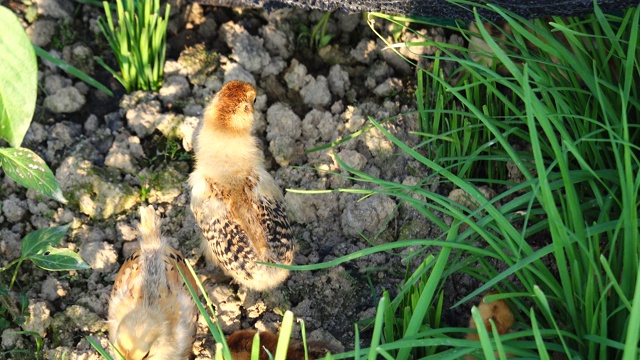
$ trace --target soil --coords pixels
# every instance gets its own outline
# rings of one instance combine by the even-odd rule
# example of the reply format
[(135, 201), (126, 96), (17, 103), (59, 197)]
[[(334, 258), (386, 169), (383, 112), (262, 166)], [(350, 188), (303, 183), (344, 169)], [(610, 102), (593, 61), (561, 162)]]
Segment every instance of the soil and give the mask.
[[(324, 13), (285, 9), (274, 12), (210, 7), (173, 0), (168, 36), (164, 86), (157, 92), (126, 94), (121, 85), (91, 57), (73, 58), (74, 49), (86, 48), (115, 68), (115, 58), (95, 23), (103, 9), (78, 2), (38, 0), (29, 6), (14, 0), (4, 5), (15, 11), (27, 29), (49, 20), (54, 30), (46, 39), (31, 38), (45, 49), (86, 70), (115, 93), (112, 98), (54, 67), (40, 62), (40, 87), (35, 118), (22, 146), (38, 152), (55, 173), (69, 202), (65, 205), (20, 187), (0, 172), (0, 267), (19, 257), (20, 239), (33, 230), (71, 223), (71, 228), (60, 246), (75, 249), (93, 268), (85, 271), (49, 272), (23, 262), (11, 294), (17, 305), (22, 301), (27, 317), (22, 329), (12, 322), (2, 332), (0, 352), (13, 359), (32, 358), (36, 348), (31, 336), (13, 334), (21, 329), (37, 331), (44, 339), (41, 353), (45, 359), (94, 359), (101, 358), (84, 337), (91, 336), (107, 346), (106, 317), (111, 286), (121, 264), (137, 247), (138, 206), (152, 203), (163, 216), (163, 230), (173, 246), (181, 250), (196, 270), (218, 310), (220, 323), (226, 334), (242, 329), (278, 330), (284, 310), (292, 310), (297, 318), (304, 320), (308, 337), (329, 342), (339, 349), (354, 349), (354, 323), (358, 324), (363, 347), (370, 335), (367, 323), (375, 313), (375, 305), (385, 289), (393, 296), (404, 279), (407, 267), (414, 268), (421, 260), (415, 257), (408, 266), (404, 259), (413, 249), (377, 253), (322, 270), (293, 272), (286, 282), (272, 291), (258, 293), (229, 282), (204, 260), (199, 249), (198, 231), (189, 208), (189, 190), (186, 180), (193, 167), (190, 133), (213, 95), (230, 79), (241, 79), (256, 84), (258, 91), (255, 134), (263, 143), (269, 169), (285, 193), (286, 205), (297, 243), (296, 265), (323, 263), (377, 244), (407, 239), (435, 239), (442, 231), (401, 200), (382, 195), (366, 196), (338, 189), (372, 189), (372, 183), (354, 181), (338, 164), (336, 156), (356, 170), (389, 181), (416, 185), (430, 170), (402, 152), (373, 128), (332, 148), (309, 151), (344, 138), (366, 128), (368, 116), (384, 122), (387, 129), (410, 145), (417, 145), (417, 117), (408, 113), (415, 108), (415, 70), (376, 37), (361, 14), (331, 14), (325, 33), (333, 36), (327, 47), (317, 49), (309, 35)], [(445, 301), (445, 318), (449, 326), (465, 326), (469, 307), (447, 308), (478, 286), (468, 278), (454, 278), (448, 286)], [(56, 113), (44, 105), (46, 98), (68, 85), (85, 94), (85, 101), (76, 110)], [(193, 355), (198, 360), (213, 356), (214, 342), (201, 317)], [(461, 43), (460, 38), (437, 28), (422, 31), (437, 40)], [(390, 40), (394, 29), (383, 24), (375, 25)], [(430, 190), (446, 194), (452, 189), (434, 184)], [(320, 194), (306, 194), (291, 190), (321, 190)], [(410, 42), (413, 35), (403, 32), (399, 38)], [(0, 274), (4, 283), (12, 271)], [(429, 54), (433, 49), (421, 48), (420, 53)], [(418, 61), (419, 55), (404, 53)]]

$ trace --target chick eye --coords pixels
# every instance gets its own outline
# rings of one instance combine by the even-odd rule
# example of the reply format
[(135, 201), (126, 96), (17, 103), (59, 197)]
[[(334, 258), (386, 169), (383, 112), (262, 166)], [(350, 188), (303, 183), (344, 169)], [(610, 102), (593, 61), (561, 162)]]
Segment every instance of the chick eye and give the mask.
[(147, 359), (149, 356), (150, 352), (149, 351), (141, 358), (143, 359)]

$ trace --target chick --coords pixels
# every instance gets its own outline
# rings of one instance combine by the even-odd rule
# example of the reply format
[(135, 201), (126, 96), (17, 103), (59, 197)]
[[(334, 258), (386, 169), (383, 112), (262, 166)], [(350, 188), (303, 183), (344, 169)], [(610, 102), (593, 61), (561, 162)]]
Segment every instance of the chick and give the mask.
[[(253, 340), (256, 330), (242, 330), (232, 333), (226, 340), (232, 356), (233, 360), (250, 360), (252, 350)], [(260, 341), (260, 348), (259, 360), (269, 360), (268, 351), (271, 355), (275, 355), (278, 340), (278, 336), (272, 332), (268, 331), (260, 331), (259, 335)], [(300, 340), (290, 339), (289, 346), (286, 357), (287, 360), (304, 360), (305, 358), (303, 343)], [(309, 360), (317, 359), (325, 356), (328, 350), (327, 344), (320, 342), (308, 342), (307, 351)]]
[[(506, 334), (511, 328), (514, 322), (514, 316), (505, 300), (497, 300), (487, 303), (486, 298), (491, 295), (495, 295), (495, 292), (490, 292), (486, 294), (478, 305), (478, 309), (483, 320), (483, 325), (491, 334), (492, 328), (489, 320), (493, 320), (500, 335)], [(479, 340), (478, 333), (468, 333), (466, 339)], [(469, 328), (473, 329), (477, 329), (477, 325), (472, 317), (469, 322)]]
[(197, 308), (176, 266), (177, 265), (187, 277), (192, 287), (196, 288), (195, 281), (186, 266), (181, 252), (170, 247), (160, 232), (160, 221), (152, 206), (140, 207), (141, 227), (140, 249), (128, 258), (119, 270), (114, 283), (109, 306), (109, 327), (110, 341), (127, 360), (148, 359), (185, 359), (189, 356), (195, 337), (197, 321)]
[[(494, 292), (488, 292), (483, 298), (479, 304), (478, 309), (483, 320), (483, 325), (488, 332), (492, 334), (492, 328), (490, 320), (493, 320), (499, 335), (505, 334), (510, 330), (514, 323), (514, 316), (507, 303), (505, 300), (497, 300), (490, 302), (486, 302), (486, 297), (497, 294)], [(479, 337), (477, 333), (467, 333), (466, 338), (470, 340), (479, 340)], [(469, 328), (474, 330), (478, 328), (472, 316), (469, 322)], [(464, 359), (471, 360), (476, 359), (473, 355), (466, 355)]]
[(195, 153), (195, 168), (188, 179), (191, 187), (191, 209), (203, 235), (202, 245), (207, 258), (219, 266), (236, 281), (252, 289), (261, 291), (276, 287), (288, 277), (287, 270), (256, 264), (262, 262), (290, 265), (294, 256), (294, 242), (283, 204), (282, 192), (265, 168), (263, 154), (258, 145), (258, 140), (251, 135), (256, 89), (250, 84), (239, 81), (230, 81), (223, 86), (206, 110), (203, 119), (196, 130)]

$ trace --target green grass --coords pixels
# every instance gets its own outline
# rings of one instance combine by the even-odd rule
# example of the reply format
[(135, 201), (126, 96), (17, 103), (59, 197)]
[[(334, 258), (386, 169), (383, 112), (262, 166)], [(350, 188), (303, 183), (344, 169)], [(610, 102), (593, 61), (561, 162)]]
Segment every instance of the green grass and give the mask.
[(119, 73), (110, 67), (101, 58), (95, 58), (105, 68), (123, 85), (127, 92), (136, 90), (157, 91), (162, 85), (166, 48), (166, 31), (169, 18), (170, 5), (166, 4), (164, 17), (160, 17), (160, 0), (137, 1), (133, 0), (116, 0), (117, 23), (115, 22), (111, 13), (111, 6), (107, 1), (103, 1), (106, 20), (101, 17), (98, 23), (102, 32), (114, 53), (120, 70)]
[[(472, 352), (479, 357), (503, 357), (508, 353), (518, 357), (551, 358), (555, 352), (570, 358), (599, 359), (638, 359), (640, 333), (640, 312), (640, 298), (638, 212), (640, 185), (640, 112), (639, 93), (640, 71), (638, 35), (640, 9), (632, 8), (618, 15), (602, 13), (597, 7), (594, 14), (579, 18), (553, 18), (549, 24), (539, 20), (530, 21), (490, 6), (508, 22), (514, 34), (505, 33), (506, 41), (495, 41), (481, 26), (479, 35), (470, 34), (464, 27), (455, 28), (467, 36), (481, 36), (504, 70), (498, 71), (472, 61), (467, 49), (430, 41), (389, 46), (436, 46), (440, 52), (431, 58), (434, 68), (421, 70), (417, 95), (424, 142), (419, 147), (409, 148), (373, 119), (369, 120), (399, 148), (434, 171), (425, 183), (439, 176), (464, 191), (479, 205), (471, 209), (420, 187), (408, 187), (369, 176), (341, 164), (357, 180), (378, 185), (371, 193), (388, 194), (410, 205), (446, 232), (446, 239), (423, 240), (431, 245), (437, 244), (443, 248), (432, 260), (444, 267), (433, 267), (432, 276), (399, 289), (402, 294), (416, 292), (426, 301), (388, 308), (389, 298), (383, 295), (374, 324), (371, 349), (358, 349), (334, 358), (386, 358), (403, 359), (435, 353), (436, 358), (456, 358)], [(515, 331), (497, 338), (479, 331), (481, 342), (460, 339), (467, 329), (436, 328), (426, 325), (438, 320), (438, 310), (430, 320), (426, 308), (438, 309), (436, 299), (447, 276), (455, 272), (467, 274), (485, 284), (455, 304), (462, 304), (494, 287), (511, 305), (517, 320)], [(422, 21), (373, 13), (371, 19), (416, 27), (427, 24)], [(460, 81), (454, 84), (437, 69), (441, 60), (456, 63)], [(486, 199), (478, 190), (478, 185), (499, 184), (507, 189), (493, 199)], [(503, 176), (508, 163), (518, 168), (522, 178), (518, 183)], [(438, 217), (440, 213), (453, 217), (454, 223), (467, 224), (463, 231), (450, 227)], [(545, 234), (549, 242), (535, 248), (526, 241), (532, 236)], [(411, 198), (410, 193), (422, 194), (428, 201)], [(491, 163), (495, 171), (481, 170)], [(430, 285), (416, 290), (417, 284)]]

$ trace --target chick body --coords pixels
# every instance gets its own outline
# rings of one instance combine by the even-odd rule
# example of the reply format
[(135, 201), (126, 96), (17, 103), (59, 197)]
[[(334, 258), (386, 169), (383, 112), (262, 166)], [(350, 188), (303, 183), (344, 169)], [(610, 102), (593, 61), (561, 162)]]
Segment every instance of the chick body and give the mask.
[(197, 322), (197, 308), (176, 266), (177, 265), (187, 277), (192, 287), (196, 288), (195, 281), (186, 266), (181, 252), (170, 247), (160, 233), (160, 221), (152, 206), (140, 208), (141, 223), (140, 228), (141, 236), (140, 249), (128, 258), (118, 272), (112, 291), (109, 307), (109, 329), (110, 341), (127, 360), (148, 359), (188, 359), (194, 341)]
[(287, 270), (256, 264), (262, 262), (290, 265), (294, 258), (294, 244), (290, 227), (284, 210), (282, 193), (272, 177), (265, 168), (263, 155), (256, 139), (251, 134), (253, 119), (253, 104), (257, 92), (252, 85), (239, 81), (230, 81), (218, 92), (205, 112), (204, 117), (196, 130), (195, 155), (195, 168), (189, 179), (191, 190), (191, 209), (203, 235), (202, 244), (205, 255), (238, 282), (254, 290), (266, 290), (277, 286), (289, 276)]
[[(483, 322), (482, 326), (491, 334), (492, 332), (491, 319), (494, 323), (497, 331), (499, 335), (503, 335), (509, 332), (514, 323), (514, 316), (506, 301), (501, 299), (490, 302), (486, 302), (486, 297), (497, 293), (493, 292), (488, 292), (482, 299), (478, 305), (478, 310), (482, 318)], [(467, 333), (466, 339), (479, 341), (479, 335), (476, 333)], [(478, 326), (472, 316), (469, 322), (469, 328), (476, 330)], [(474, 356), (468, 354), (464, 356), (466, 360), (473, 360), (478, 359)], [(511, 357), (511, 355), (507, 353), (507, 357)]]
[[(486, 297), (497, 294), (492, 292), (491, 292), (486, 294), (478, 305), (478, 309), (483, 320), (483, 325), (487, 331), (491, 333), (492, 329), (490, 319), (494, 322), (497, 330), (500, 335), (506, 334), (511, 328), (514, 322), (514, 316), (506, 301), (501, 299), (490, 302), (486, 302)], [(467, 339), (479, 340), (478, 333), (468, 333)], [(472, 317), (469, 322), (469, 328), (474, 329), (479, 328)]]

